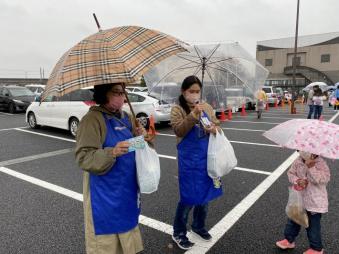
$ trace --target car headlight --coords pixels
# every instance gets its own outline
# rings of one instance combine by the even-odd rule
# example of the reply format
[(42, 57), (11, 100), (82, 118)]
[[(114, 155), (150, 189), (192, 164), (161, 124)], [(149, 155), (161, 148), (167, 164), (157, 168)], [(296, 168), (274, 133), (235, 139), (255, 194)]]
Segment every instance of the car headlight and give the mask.
[(13, 102), (20, 104), (24, 104), (24, 102), (20, 100), (17, 100), (13, 99)]

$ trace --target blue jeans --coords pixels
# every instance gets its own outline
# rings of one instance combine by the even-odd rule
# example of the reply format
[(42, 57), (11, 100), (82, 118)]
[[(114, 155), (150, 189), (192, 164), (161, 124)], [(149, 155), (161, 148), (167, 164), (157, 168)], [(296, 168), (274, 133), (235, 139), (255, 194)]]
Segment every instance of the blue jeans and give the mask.
[(307, 119), (311, 119), (312, 117), (312, 115), (314, 111), (314, 105), (309, 105), (309, 111)]
[[(310, 246), (313, 250), (320, 251), (323, 249), (322, 241), (321, 236), (321, 222), (320, 224), (322, 214), (318, 213), (313, 213), (307, 212), (308, 217), (309, 221), (309, 227), (306, 229), (309, 242)], [(291, 220), (288, 220), (287, 224), (286, 225), (284, 233), (285, 237), (290, 243), (294, 242), (300, 231), (301, 228), (302, 227)]]
[(182, 235), (186, 235), (187, 233), (187, 226), (188, 218), (190, 210), (194, 207), (193, 216), (192, 230), (197, 231), (204, 229), (205, 229), (205, 221), (207, 216), (208, 208), (208, 204), (202, 205), (190, 206), (192, 205), (186, 205), (180, 202), (179, 201), (177, 208), (174, 222), (173, 226), (174, 232), (174, 236)]
[(314, 119), (320, 119), (320, 117), (322, 113), (323, 106), (319, 105), (315, 105), (314, 108), (314, 112), (315, 110), (314, 115)]

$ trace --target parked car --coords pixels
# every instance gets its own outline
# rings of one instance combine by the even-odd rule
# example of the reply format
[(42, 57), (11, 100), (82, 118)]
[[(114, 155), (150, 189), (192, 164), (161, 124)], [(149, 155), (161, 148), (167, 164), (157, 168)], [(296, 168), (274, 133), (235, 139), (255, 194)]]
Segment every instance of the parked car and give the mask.
[(131, 86), (127, 86), (126, 89), (128, 92), (142, 92), (146, 93), (148, 92), (148, 88), (147, 87)]
[(62, 129), (69, 130), (72, 135), (75, 136), (79, 123), (82, 118), (88, 111), (90, 106), (95, 105), (95, 103), (93, 100), (93, 91), (90, 89), (82, 89), (80, 90), (74, 91), (59, 98), (55, 96), (49, 96), (41, 102), (34, 102), (27, 108), (26, 115), (26, 120), (31, 128), (37, 128), (41, 126), (48, 126)]
[(0, 87), (0, 109), (4, 110), (8, 110), (10, 113), (14, 113), (20, 111), (26, 111), (27, 107), (33, 102), (35, 98), (35, 94), (25, 87), (10, 85), (12, 86), (8, 86)]
[(37, 84), (28, 84), (30, 85), (25, 85), (25, 87), (32, 91), (34, 94), (39, 96), (43, 93), (45, 89), (45, 85)]
[[(74, 91), (61, 97), (49, 96), (42, 102), (33, 102), (28, 108), (26, 114), (26, 120), (31, 128), (37, 128), (43, 125), (62, 129), (69, 130), (72, 135), (75, 136), (79, 123), (82, 118), (89, 110), (90, 106), (95, 105), (93, 98), (93, 90), (89, 88)], [(170, 119), (170, 115), (171, 105), (146, 95), (143, 93), (128, 93), (129, 98), (137, 117), (141, 122), (144, 127), (148, 128), (150, 122), (149, 118), (152, 114), (155, 119), (155, 123), (168, 122)], [(126, 102), (122, 109), (129, 112), (129, 108)]]
[(268, 103), (274, 105), (275, 103), (279, 103), (279, 102), (276, 89), (274, 87), (270, 86), (265, 86), (264, 85), (263, 90), (266, 94), (268, 99), (267, 100)]
[[(164, 100), (161, 100), (153, 96), (149, 96), (142, 92), (129, 92), (128, 97), (130, 101), (134, 111), (137, 118), (144, 127), (148, 129), (150, 122), (150, 117), (153, 116), (155, 123), (166, 123), (170, 121), (170, 114), (172, 105)], [(125, 104), (122, 109), (129, 113), (130, 111), (128, 104)]]
[(226, 96), (227, 104), (231, 106), (236, 108), (236, 112), (242, 109), (242, 105), (244, 104), (246, 109), (251, 110), (255, 108), (255, 103), (254, 96), (248, 92), (245, 88), (239, 88), (227, 88), (225, 89), (226, 93)]
[(279, 104), (283, 101), (281, 100), (284, 100), (284, 92), (282, 88), (278, 87), (276, 88), (275, 88), (277, 95), (278, 100), (278, 104)]

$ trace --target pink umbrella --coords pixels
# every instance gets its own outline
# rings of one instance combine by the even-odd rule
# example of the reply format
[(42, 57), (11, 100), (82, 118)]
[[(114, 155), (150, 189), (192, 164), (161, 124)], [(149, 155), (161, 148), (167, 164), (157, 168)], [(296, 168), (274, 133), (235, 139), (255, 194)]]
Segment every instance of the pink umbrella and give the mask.
[(270, 140), (284, 147), (307, 152), (332, 159), (339, 159), (339, 125), (334, 124), (323, 121), (306, 119), (293, 119), (295, 120), (290, 120), (278, 125), (270, 130), (266, 131), (263, 135)]

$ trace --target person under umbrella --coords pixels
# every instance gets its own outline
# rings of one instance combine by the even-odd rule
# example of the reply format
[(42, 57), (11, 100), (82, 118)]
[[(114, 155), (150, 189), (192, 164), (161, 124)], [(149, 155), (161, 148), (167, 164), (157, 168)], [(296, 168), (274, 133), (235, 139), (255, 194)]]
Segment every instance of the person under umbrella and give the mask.
[[(182, 84), (182, 93), (179, 98), (179, 105), (175, 105), (172, 109), (171, 114), (171, 123), (177, 139), (180, 199), (177, 208), (173, 226), (174, 232), (172, 238), (177, 245), (182, 249), (187, 250), (192, 248), (194, 244), (187, 238), (187, 223), (190, 210), (194, 208), (193, 216), (192, 233), (205, 241), (210, 241), (212, 237), (205, 228), (205, 222), (207, 215), (208, 207), (208, 203), (212, 200), (221, 196), (222, 192), (221, 183), (219, 179), (213, 180), (208, 176), (207, 169), (207, 155), (209, 139), (209, 135), (212, 135), (221, 130), (218, 126), (219, 122), (216, 118), (212, 107), (208, 104), (200, 101), (202, 85), (200, 80), (195, 76), (190, 76), (185, 78)], [(210, 124), (206, 125), (198, 124), (201, 117), (209, 118)]]
[(125, 98), (124, 84), (106, 84), (94, 86), (94, 100), (100, 106), (92, 106), (87, 114), (82, 119), (77, 133), (75, 154), (77, 163), (84, 171), (83, 185), (84, 207), (85, 227), (86, 249), (87, 253), (137, 253), (143, 250), (142, 240), (138, 226), (138, 218), (140, 214), (140, 198), (136, 172), (135, 152), (128, 152), (130, 144), (126, 140), (139, 135), (148, 135), (143, 127), (136, 127), (132, 117), (122, 110)]
[(314, 119), (320, 119), (322, 112), (324, 102), (324, 96), (322, 91), (319, 87), (314, 89), (314, 94), (312, 98), (313, 103), (314, 107)]

